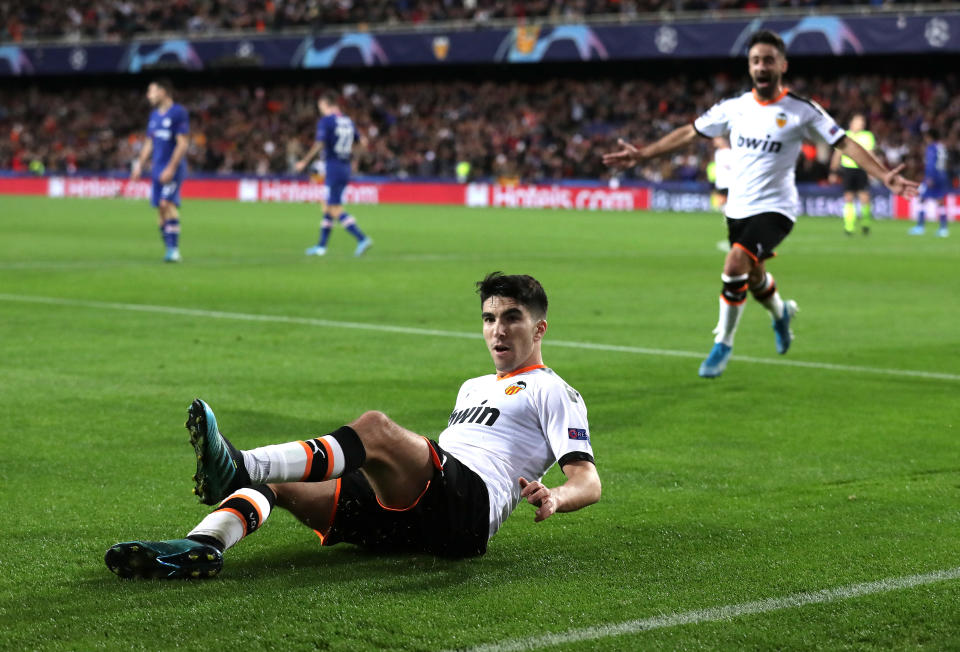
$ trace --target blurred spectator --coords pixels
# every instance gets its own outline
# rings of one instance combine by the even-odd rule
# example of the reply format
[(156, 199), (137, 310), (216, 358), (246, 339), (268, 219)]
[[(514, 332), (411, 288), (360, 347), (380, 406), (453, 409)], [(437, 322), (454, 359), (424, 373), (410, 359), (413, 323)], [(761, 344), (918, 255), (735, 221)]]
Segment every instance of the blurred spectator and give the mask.
[[(548, 17), (563, 20), (575, 20), (584, 16), (608, 15), (628, 20), (643, 14), (682, 11), (708, 11), (736, 9), (750, 11), (767, 8), (867, 5), (893, 4), (894, 0), (194, 0), (6, 0), (0, 3), (0, 42), (61, 38), (127, 39), (137, 34), (162, 32), (263, 31), (298, 27), (317, 28), (349, 24), (418, 24), (441, 21), (469, 21), (480, 23), (494, 19), (534, 19)], [(938, 4), (947, 0), (925, 0), (924, 4)]]
[[(357, 156), (358, 174), (404, 178), (499, 179), (520, 182), (608, 178), (611, 171), (601, 164), (600, 154), (613, 148), (618, 136), (634, 142), (648, 142), (697, 116), (719, 99), (738, 90), (726, 77), (689, 79), (679, 74), (667, 80), (559, 79), (531, 82), (512, 81), (450, 82), (422, 81), (343, 87), (343, 105), (370, 142)], [(127, 170), (142, 143), (146, 102), (142, 88), (88, 87), (67, 90), (34, 86), (26, 90), (0, 89), (0, 169), (25, 169), (36, 160), (49, 172), (67, 173)], [(177, 89), (176, 98), (190, 111), (192, 132), (188, 163), (194, 173), (286, 174), (310, 144), (319, 86), (277, 84), (188, 87)], [(791, 78), (791, 86), (799, 92), (816, 87), (815, 98), (843, 125), (854, 112), (867, 112), (878, 143), (876, 153), (891, 166), (905, 161), (907, 178), (922, 178), (922, 137), (924, 130), (937, 127), (951, 155), (951, 176), (957, 178), (960, 148), (960, 80), (953, 74), (937, 79), (855, 75), (832, 80)], [(709, 139), (702, 139), (675, 157), (657, 160), (622, 176), (656, 181), (705, 179), (705, 165), (713, 158)], [(822, 183), (827, 177), (830, 150), (825, 145), (810, 143), (798, 162), (798, 179)]]

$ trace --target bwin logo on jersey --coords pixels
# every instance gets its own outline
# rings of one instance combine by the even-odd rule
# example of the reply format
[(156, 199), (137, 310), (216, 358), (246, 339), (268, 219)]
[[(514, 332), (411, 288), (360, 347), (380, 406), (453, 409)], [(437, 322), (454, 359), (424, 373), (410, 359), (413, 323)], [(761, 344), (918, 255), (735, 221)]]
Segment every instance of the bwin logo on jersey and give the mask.
[(517, 382), (507, 387), (504, 391), (506, 395), (513, 395), (525, 389), (527, 385), (526, 385), (525, 381), (517, 381)]
[(498, 408), (484, 405), (488, 402), (485, 400), (478, 406), (474, 407), (470, 407), (460, 411), (454, 410), (451, 414), (447, 424), (450, 426), (463, 423), (475, 423), (489, 426), (493, 426), (499, 417), (501, 412)]
[(743, 147), (771, 153), (778, 153), (782, 148), (782, 143), (779, 141), (767, 140), (755, 138), (746, 138), (741, 135), (737, 138), (736, 147)]

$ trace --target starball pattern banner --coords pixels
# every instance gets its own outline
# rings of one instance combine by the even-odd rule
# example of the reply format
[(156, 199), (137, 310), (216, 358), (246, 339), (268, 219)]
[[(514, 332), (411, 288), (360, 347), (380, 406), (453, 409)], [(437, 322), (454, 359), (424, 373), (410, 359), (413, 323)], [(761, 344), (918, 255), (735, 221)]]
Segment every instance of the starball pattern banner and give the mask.
[(956, 53), (960, 50), (960, 15), (952, 13), (916, 15), (848, 16), (823, 15), (778, 19), (733, 20), (714, 22), (674, 22), (608, 25), (567, 24), (561, 25), (520, 25), (511, 29), (431, 30), (398, 33), (358, 32), (311, 36), (252, 36), (248, 38), (200, 38), (133, 41), (127, 44), (25, 45), (0, 44), (0, 76), (138, 73), (160, 70), (218, 70), (237, 68), (276, 70), (476, 64), (533, 64), (543, 62), (618, 61), (738, 57), (744, 55), (748, 36), (761, 27), (774, 30), (783, 36), (790, 56), (843, 56)]

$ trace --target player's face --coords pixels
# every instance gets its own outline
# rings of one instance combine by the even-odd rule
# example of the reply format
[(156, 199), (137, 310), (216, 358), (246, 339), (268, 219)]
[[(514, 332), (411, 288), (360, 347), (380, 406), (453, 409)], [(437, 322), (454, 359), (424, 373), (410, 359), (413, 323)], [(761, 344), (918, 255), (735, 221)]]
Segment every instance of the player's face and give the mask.
[(775, 46), (764, 43), (757, 43), (750, 50), (748, 54), (748, 69), (755, 89), (758, 95), (765, 98), (772, 98), (781, 91), (782, 76), (787, 71), (787, 61)]
[(151, 106), (158, 106), (163, 101), (166, 96), (165, 92), (161, 87), (156, 84), (151, 83), (148, 87), (146, 96)]
[(534, 318), (526, 307), (510, 297), (491, 296), (482, 305), (483, 335), (498, 373), (507, 373), (523, 367), (541, 363), (540, 343), (547, 327), (546, 320)]

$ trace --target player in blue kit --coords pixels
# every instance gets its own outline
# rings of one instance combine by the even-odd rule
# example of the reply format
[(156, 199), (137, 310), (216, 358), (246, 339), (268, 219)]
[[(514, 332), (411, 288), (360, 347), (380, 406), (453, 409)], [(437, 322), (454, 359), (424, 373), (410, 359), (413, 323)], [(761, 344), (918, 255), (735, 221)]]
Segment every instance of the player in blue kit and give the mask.
[(359, 135), (352, 120), (341, 113), (336, 94), (328, 92), (322, 95), (318, 101), (318, 108), (322, 116), (317, 123), (315, 141), (310, 150), (295, 166), (296, 172), (302, 172), (314, 157), (323, 150), (325, 158), (325, 184), (328, 190), (327, 200), (322, 203), (323, 215), (318, 244), (305, 250), (308, 256), (323, 256), (326, 252), (327, 244), (335, 219), (358, 240), (354, 255), (361, 256), (374, 242), (360, 230), (353, 216), (344, 211), (342, 196), (351, 174), (351, 158), (354, 143), (359, 140)]
[(181, 187), (186, 171), (185, 157), (189, 144), (189, 119), (186, 109), (172, 100), (172, 84), (167, 80), (160, 79), (148, 84), (147, 99), (153, 108), (148, 121), (147, 138), (133, 166), (130, 179), (134, 181), (140, 178), (144, 166), (151, 157), (152, 182), (151, 205), (157, 209), (160, 233), (166, 247), (165, 262), (180, 262), (179, 241), (180, 226), (179, 217), (180, 195)]
[(938, 237), (947, 237), (948, 233), (947, 224), (948, 220), (945, 202), (945, 198), (949, 187), (949, 180), (947, 171), (948, 155), (946, 147), (940, 140), (939, 132), (932, 127), (926, 132), (925, 165), (924, 180), (921, 187), (920, 206), (918, 213), (917, 224), (908, 232), (912, 235), (923, 235), (925, 230), (925, 223), (928, 210), (939, 218), (940, 226), (936, 233)]

